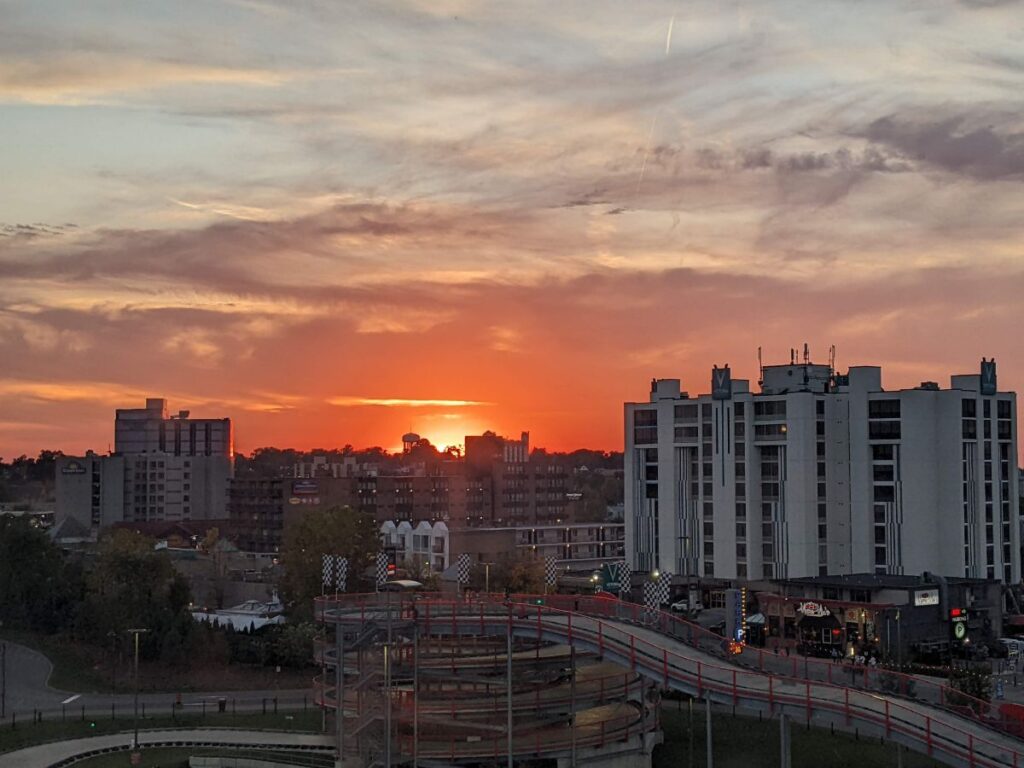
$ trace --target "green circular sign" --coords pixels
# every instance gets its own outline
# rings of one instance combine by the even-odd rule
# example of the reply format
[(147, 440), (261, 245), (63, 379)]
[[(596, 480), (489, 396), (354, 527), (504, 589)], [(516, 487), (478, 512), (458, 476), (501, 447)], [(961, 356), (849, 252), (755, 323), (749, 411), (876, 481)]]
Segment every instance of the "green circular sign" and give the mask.
[(961, 640), (965, 637), (967, 628), (965, 622), (958, 622), (954, 624), (954, 635), (956, 639)]

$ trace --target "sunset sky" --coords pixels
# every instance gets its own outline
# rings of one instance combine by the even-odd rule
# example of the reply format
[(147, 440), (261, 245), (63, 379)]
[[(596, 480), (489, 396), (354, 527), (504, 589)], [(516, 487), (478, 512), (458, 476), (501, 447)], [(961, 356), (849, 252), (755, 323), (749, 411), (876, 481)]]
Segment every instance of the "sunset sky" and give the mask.
[(650, 377), (679, 377), (692, 394), (708, 391), (711, 365), (731, 363), (735, 376), (756, 379), (758, 345), (776, 363), (806, 341), (819, 361), (835, 343), (839, 366), (880, 363), (891, 388), (976, 370), (981, 356), (997, 357), (1001, 388), (1015, 390), (1024, 382), (1024, 2), (1009, 0), (896, 0), (540, 2), (273, 0), (94, 1), (0, 0), (0, 455), (107, 448), (113, 437), (113, 409), (159, 395), (199, 416), (234, 418), (237, 448), (396, 445), (410, 428), (442, 445), (488, 428), (511, 435), (529, 429), (535, 447), (621, 449), (623, 400), (646, 399)]

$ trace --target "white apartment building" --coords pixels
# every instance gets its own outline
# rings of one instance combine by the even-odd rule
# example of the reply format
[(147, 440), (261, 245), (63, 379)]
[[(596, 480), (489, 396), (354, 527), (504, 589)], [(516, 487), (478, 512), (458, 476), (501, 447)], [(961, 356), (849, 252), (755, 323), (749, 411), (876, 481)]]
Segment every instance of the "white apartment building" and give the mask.
[(110, 456), (61, 457), (57, 463), (56, 488), (56, 523), (71, 517), (88, 529), (93, 530), (121, 521), (179, 521), (226, 518), (228, 482), (233, 475), (233, 433), (230, 419), (190, 419), (188, 410), (170, 416), (164, 398), (148, 398), (143, 409), (117, 409), (115, 420), (115, 452)]
[(690, 397), (675, 379), (652, 380), (649, 402), (625, 404), (625, 498), (626, 552), (634, 570), (735, 579), (787, 578), (855, 573), (918, 574), (927, 571), (950, 576), (996, 578), (1013, 583), (1021, 579), (1021, 542), (1015, 393), (997, 391), (995, 362), (983, 360), (980, 375), (953, 375), (949, 390), (929, 381), (914, 389), (884, 391), (880, 367), (857, 365), (841, 376), (828, 366), (798, 361), (794, 353), (790, 364), (763, 367), (760, 393), (751, 392), (747, 380), (732, 380), (729, 367), (712, 370), (712, 393)]

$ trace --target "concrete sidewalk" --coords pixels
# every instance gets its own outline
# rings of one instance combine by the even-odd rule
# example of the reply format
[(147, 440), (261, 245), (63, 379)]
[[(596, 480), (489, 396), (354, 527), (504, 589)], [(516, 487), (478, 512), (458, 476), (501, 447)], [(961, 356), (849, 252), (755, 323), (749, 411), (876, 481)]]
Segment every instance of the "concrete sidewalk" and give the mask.
[[(246, 748), (286, 749), (334, 746), (331, 737), (318, 734), (252, 731), (223, 729), (198, 729), (194, 730), (174, 730), (142, 731), (139, 735), (139, 742), (142, 747), (159, 745), (167, 747), (176, 746), (228, 747), (236, 745)], [(132, 736), (131, 732), (58, 742), (35, 746), (0, 755), (0, 768), (46, 768), (60, 761), (88, 752), (128, 746)]]

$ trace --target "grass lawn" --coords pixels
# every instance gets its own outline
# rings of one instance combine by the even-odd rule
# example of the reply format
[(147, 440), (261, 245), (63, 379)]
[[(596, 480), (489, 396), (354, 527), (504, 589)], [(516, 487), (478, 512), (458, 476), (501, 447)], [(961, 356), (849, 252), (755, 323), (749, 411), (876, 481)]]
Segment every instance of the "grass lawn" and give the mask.
[[(62, 635), (52, 636), (20, 631), (1, 630), (0, 638), (21, 644), (43, 653), (54, 666), (48, 685), (58, 690), (81, 693), (110, 693), (114, 682), (118, 693), (133, 693), (131, 658), (121, 658), (115, 675), (109, 649), (101, 649), (77, 643)], [(232, 665), (186, 670), (172, 669), (160, 664), (142, 662), (140, 666), (140, 690), (144, 692), (185, 692), (277, 689), (282, 690), (308, 688), (316, 670), (285, 670), (277, 674), (273, 668)]]
[[(223, 727), (288, 731), (321, 732), (322, 716), (320, 710), (310, 709), (309, 711), (283, 712), (276, 714), (208, 714), (204, 717), (191, 713), (173, 717), (165, 715), (140, 719), (139, 724), (140, 729), (186, 727)], [(99, 718), (81, 720), (49, 721), (33, 724), (20, 724), (13, 730), (8, 722), (0, 727), (0, 753), (14, 750), (40, 743), (130, 731), (134, 728), (132, 718), (128, 716), (116, 720)]]
[[(856, 739), (851, 735), (837, 733), (833, 735), (827, 730), (815, 728), (808, 730), (802, 724), (793, 722), (791, 726), (792, 768), (894, 768), (897, 764), (897, 746), (891, 743), (882, 744), (876, 739)], [(776, 768), (780, 765), (778, 720), (760, 721), (756, 718), (715, 714), (712, 719), (713, 731), (714, 761), (716, 768)], [(661, 711), (665, 742), (654, 750), (653, 768), (697, 768), (706, 765), (705, 746), (705, 720), (703, 708), (696, 704), (693, 713), (694, 742), (692, 763), (689, 762), (688, 733), (688, 714), (685, 701), (680, 712), (675, 702), (667, 702)], [(942, 764), (923, 755), (903, 749), (903, 768), (941, 768)]]

